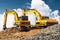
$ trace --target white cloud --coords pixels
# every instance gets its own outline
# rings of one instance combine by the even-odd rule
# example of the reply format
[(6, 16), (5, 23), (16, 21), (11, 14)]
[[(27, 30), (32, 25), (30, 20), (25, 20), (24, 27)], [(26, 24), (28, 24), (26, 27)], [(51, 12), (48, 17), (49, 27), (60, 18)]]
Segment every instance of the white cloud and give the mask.
[(8, 14), (7, 18), (6, 27), (9, 28), (14, 27), (14, 25), (13, 25), (15, 21), (14, 19), (14, 15), (10, 14)]
[(29, 5), (31, 4), (28, 2), (24, 4)]
[(2, 29), (3, 27), (3, 19), (4, 21), (3, 16), (4, 15), (0, 14), (0, 31), (4, 30)]
[(39, 11), (40, 12), (42, 16), (49, 16), (49, 15), (51, 11), (51, 10), (47, 4), (45, 4), (45, 2), (41, 0), (36, 1), (38, 0), (32, 0), (31, 3), (31, 9), (35, 9)]
[(50, 14), (54, 17), (60, 16), (58, 15), (59, 11), (57, 10), (54, 11)]
[(19, 9), (12, 9), (17, 12), (19, 17), (22, 16), (22, 9), (18, 8)]
[(53, 11), (51, 14), (51, 18), (53, 18), (57, 20), (59, 24), (60, 22), (60, 17), (58, 13), (60, 12), (57, 10)]

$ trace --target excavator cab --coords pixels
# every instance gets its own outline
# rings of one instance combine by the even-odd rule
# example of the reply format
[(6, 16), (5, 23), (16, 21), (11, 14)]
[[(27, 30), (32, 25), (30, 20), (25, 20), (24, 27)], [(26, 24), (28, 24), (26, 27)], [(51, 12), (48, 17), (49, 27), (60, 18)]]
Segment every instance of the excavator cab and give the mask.
[(28, 16), (23, 16), (21, 17), (20, 26), (24, 26), (29, 27), (30, 25), (30, 21), (28, 20)]
[(28, 20), (28, 16), (25, 15), (25, 10), (26, 9), (22, 10), (22, 15), (20, 19), (21, 19), (20, 22), (20, 24), (21, 30), (29, 30), (30, 25), (30, 21)]

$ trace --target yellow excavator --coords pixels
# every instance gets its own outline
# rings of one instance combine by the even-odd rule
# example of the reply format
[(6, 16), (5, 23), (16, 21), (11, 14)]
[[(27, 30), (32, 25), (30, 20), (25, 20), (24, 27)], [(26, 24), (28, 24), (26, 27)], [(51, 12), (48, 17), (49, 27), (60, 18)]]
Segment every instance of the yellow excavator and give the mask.
[(40, 13), (34, 9), (30, 9), (26, 11), (25, 9), (21, 9), (23, 10), (23, 15), (21, 16), (26, 16), (26, 14), (34, 14), (36, 17), (36, 22), (34, 26), (38, 27), (39, 26), (46, 26), (46, 24), (47, 20), (45, 19), (42, 20), (42, 17)]
[(4, 31), (6, 28), (7, 16), (9, 14), (13, 14), (14, 16), (15, 21), (14, 25), (16, 25), (16, 27), (20, 27), (21, 30), (25, 30), (28, 29), (28, 31), (31, 26), (29, 19), (28, 21), (28, 16), (25, 15), (28, 14), (35, 14), (36, 18), (36, 24), (34, 25), (35, 27), (46, 26), (52, 24), (57, 24), (58, 22), (54, 19), (49, 19), (49, 17), (42, 17), (41, 15), (37, 10), (33, 9), (28, 10), (22, 9), (22, 17), (18, 17), (18, 14), (13, 10), (14, 11), (9, 11), (5, 10), (4, 19), (4, 23), (3, 27)]
[[(5, 30), (7, 28), (6, 25), (7, 19), (7, 15), (10, 14), (14, 15), (15, 22), (14, 25), (18, 26), (16, 27), (21, 27), (22, 31), (24, 26), (24, 29), (27, 29), (27, 27), (30, 27), (30, 21), (29, 21), (27, 16), (18, 17), (18, 14), (13, 10), (14, 11), (9, 11), (5, 10), (4, 18), (4, 22), (3, 29)], [(25, 28), (25, 26), (26, 26), (26, 27)]]
[(58, 21), (55, 19), (50, 19), (49, 17), (45, 16), (41, 16), (40, 12), (38, 12), (38, 11), (34, 9), (30, 9), (26, 11), (27, 10), (23, 9), (23, 16), (26, 16), (26, 14), (35, 14), (36, 18), (36, 24), (34, 26), (38, 27), (41, 26), (39, 27), (44, 26), (45, 27), (46, 26), (50, 26), (56, 24), (58, 24)]

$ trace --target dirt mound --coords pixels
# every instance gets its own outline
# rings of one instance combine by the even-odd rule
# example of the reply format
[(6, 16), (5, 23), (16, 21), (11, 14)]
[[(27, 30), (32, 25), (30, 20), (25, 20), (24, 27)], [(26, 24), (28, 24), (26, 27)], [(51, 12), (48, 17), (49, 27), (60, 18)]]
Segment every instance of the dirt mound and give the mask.
[(15, 28), (9, 28), (1, 32), (0, 33), (0, 40), (60, 40), (60, 24), (55, 24), (57, 25), (50, 26), (44, 29), (33, 29), (29, 31), (25, 32), (26, 31), (22, 32), (20, 31)]
[(33, 29), (29, 31), (24, 31), (22, 32), (16, 28), (12, 27), (14, 28), (9, 28), (5, 30), (4, 29), (1, 33), (0, 31), (0, 39), (2, 40), (6, 40), (4, 39), (9, 40), (15, 40), (20, 39), (18, 40), (25, 38), (27, 37), (25, 36), (30, 36), (35, 34), (41, 31), (39, 30), (41, 29)]

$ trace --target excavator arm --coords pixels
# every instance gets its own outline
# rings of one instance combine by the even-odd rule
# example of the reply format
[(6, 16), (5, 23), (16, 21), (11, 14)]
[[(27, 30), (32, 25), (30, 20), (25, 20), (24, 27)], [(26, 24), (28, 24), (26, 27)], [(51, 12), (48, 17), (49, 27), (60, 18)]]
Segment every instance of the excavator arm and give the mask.
[(3, 29), (7, 29), (6, 28), (7, 16), (9, 14), (13, 14), (14, 15), (15, 23), (18, 23), (19, 22), (18, 18), (18, 14), (14, 11), (9, 11), (5, 10), (4, 18), (4, 22)]
[(39, 26), (43, 25), (42, 26), (44, 25), (48, 25), (53, 24), (51, 25), (56, 24), (59, 22), (55, 19), (49, 19), (49, 17), (41, 16), (40, 12), (36, 11), (38, 10), (32, 9), (26, 11), (24, 8), (22, 11), (23, 12), (23, 16), (25, 16), (27, 14), (35, 14), (36, 18), (37, 16), (36, 25)]
[[(24, 17), (26, 14), (35, 14), (36, 17), (37, 17), (36, 24), (39, 24), (37, 26), (41, 26), (42, 24), (45, 24), (47, 22), (47, 20), (42, 20), (42, 17), (41, 14), (36, 10), (35, 9), (31, 9), (26, 11), (25, 9), (22, 10), (23, 14)], [(40, 24), (41, 24), (41, 25)]]
[(7, 12), (8, 14), (7, 10), (5, 10), (4, 17), (4, 23), (3, 27), (4, 31), (6, 28), (7, 16)]
[(27, 14), (35, 14), (35, 15), (38, 19), (38, 21), (42, 19), (42, 17), (40, 13), (34, 9), (31, 9), (27, 11), (24, 9), (22, 9), (23, 14), (21, 15), (24, 16)]

